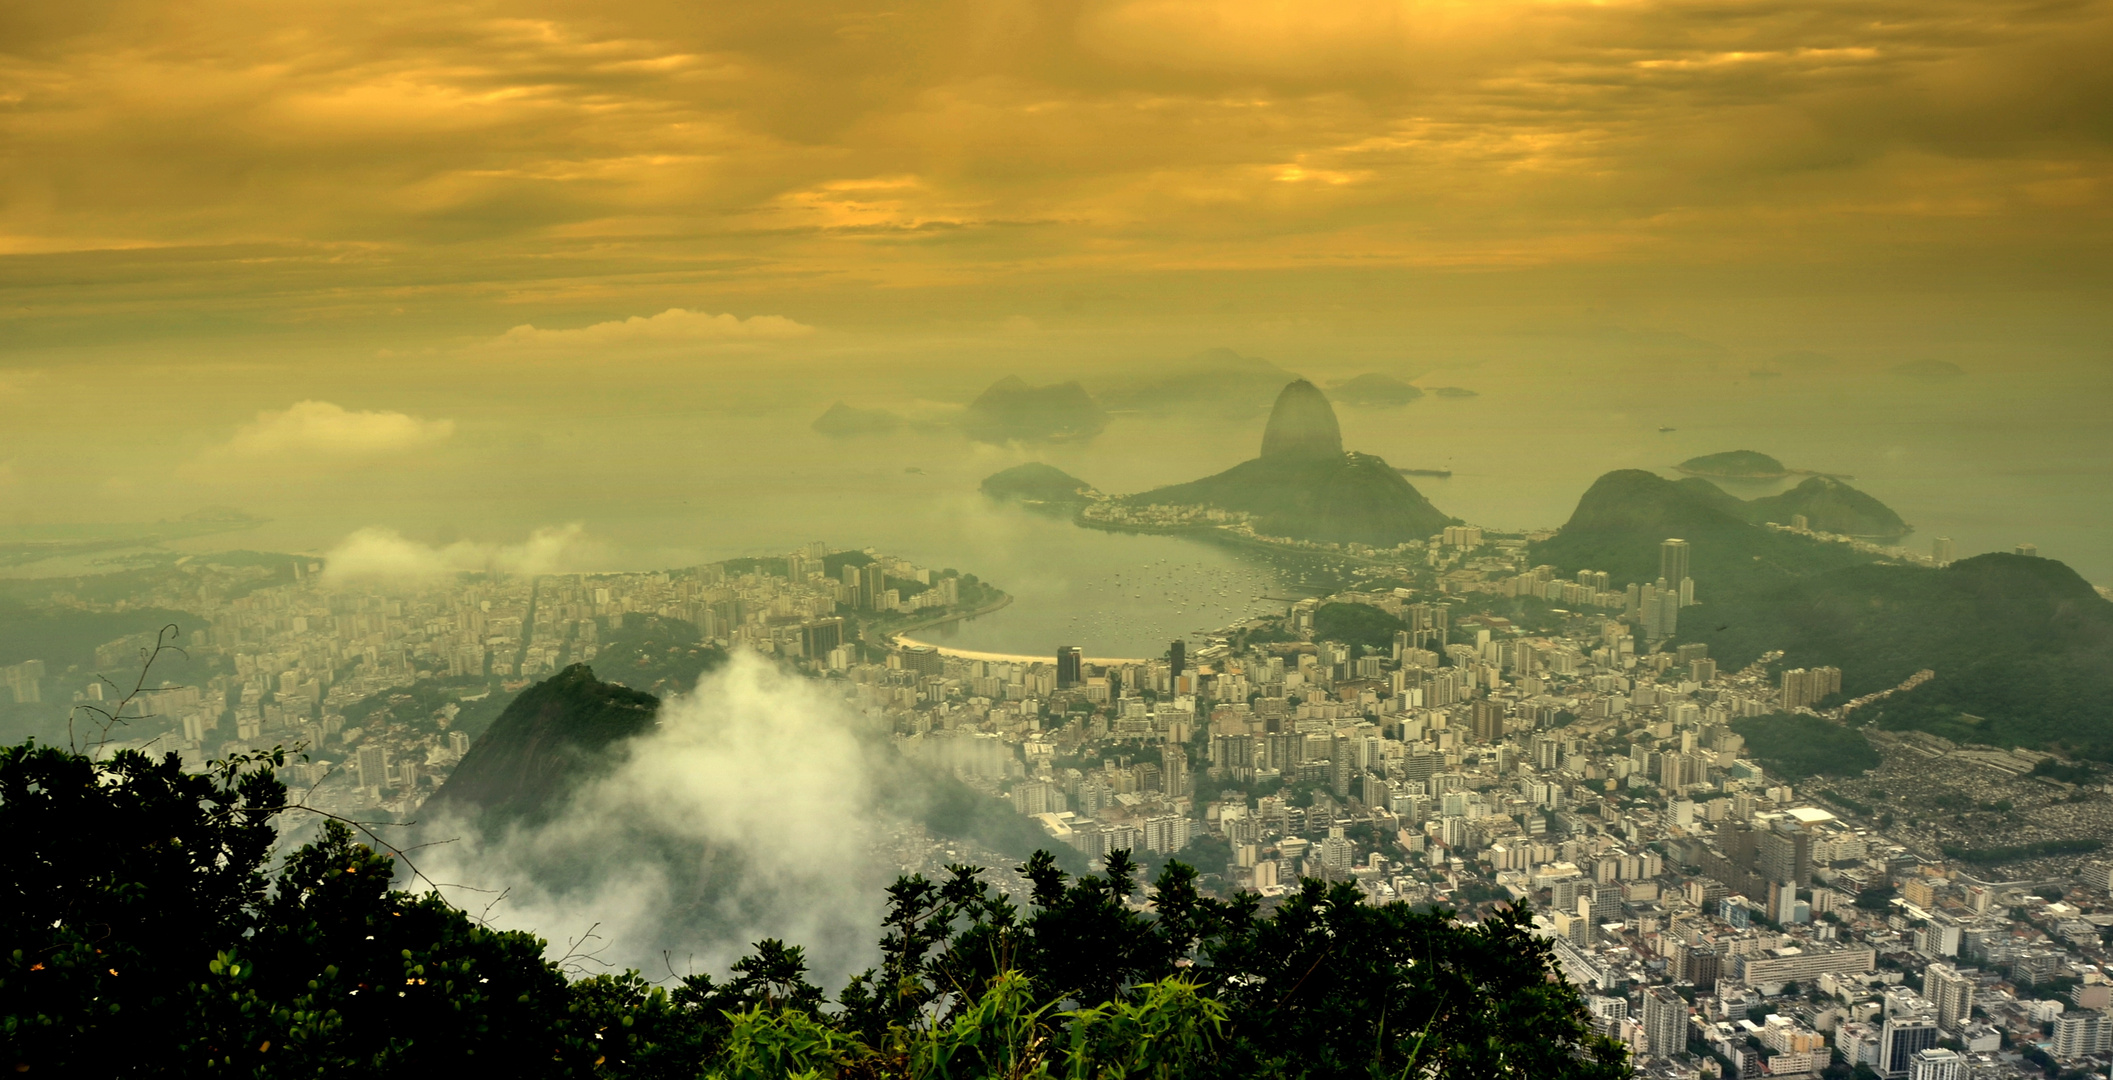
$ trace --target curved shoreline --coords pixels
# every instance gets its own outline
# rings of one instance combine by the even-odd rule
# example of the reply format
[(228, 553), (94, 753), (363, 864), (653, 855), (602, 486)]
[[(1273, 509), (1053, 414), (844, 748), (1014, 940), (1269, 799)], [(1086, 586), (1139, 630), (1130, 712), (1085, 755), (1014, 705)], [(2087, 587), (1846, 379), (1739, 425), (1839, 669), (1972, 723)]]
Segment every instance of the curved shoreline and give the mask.
[[(997, 602), (972, 611), (953, 614), (885, 633), (882, 638), (894, 647), (911, 646), (931, 648), (944, 657), (989, 662), (1020, 663), (1055, 663), (1055, 655), (1010, 654), (958, 648), (920, 640), (909, 635), (915, 632), (996, 612), (1009, 605), (1014, 598), (1007, 593)], [(1085, 662), (1098, 665), (1147, 663), (1145, 658), (1082, 657)]]
[[(888, 641), (898, 646), (918, 646), (932, 648), (942, 656), (960, 659), (990, 662), (1055, 664), (1055, 655), (1011, 654), (962, 649), (916, 639), (901, 633), (888, 635)], [(1148, 663), (1146, 658), (1081, 657), (1085, 663), (1100, 665), (1131, 665)]]

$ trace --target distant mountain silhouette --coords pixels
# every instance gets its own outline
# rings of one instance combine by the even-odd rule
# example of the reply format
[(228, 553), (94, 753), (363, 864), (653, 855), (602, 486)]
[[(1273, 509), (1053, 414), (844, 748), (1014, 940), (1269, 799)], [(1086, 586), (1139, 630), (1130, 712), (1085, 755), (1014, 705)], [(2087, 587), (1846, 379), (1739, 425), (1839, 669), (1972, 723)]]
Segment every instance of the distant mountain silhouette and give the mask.
[(1371, 407), (1389, 407), (1405, 405), (1423, 396), (1423, 390), (1386, 374), (1368, 372), (1331, 387), (1329, 396), (1336, 401), (1352, 405)]
[(1298, 380), (1281, 388), (1264, 434), (1261, 456), (1216, 475), (1127, 497), (1125, 501), (1139, 505), (1206, 505), (1255, 515), (1257, 529), (1265, 534), (1323, 542), (1362, 543), (1384, 547), (1430, 536), (1457, 522), (1432, 506), (1404, 477), (1376, 456), (1343, 452), (1339, 425), (1325, 396), (1308, 381)]
[(963, 421), (963, 429), (974, 440), (991, 443), (1084, 441), (1096, 435), (1106, 428), (1107, 415), (1079, 383), (1069, 382), (1034, 388), (1016, 376), (1008, 376), (991, 385), (969, 407)]
[(1675, 482), (1643, 470), (1618, 470), (1601, 476), (1581, 498), (1569, 521), (1551, 538), (1534, 545), (1533, 558), (1569, 572), (1588, 569), (1607, 571), (1615, 583), (1650, 582), (1658, 576), (1660, 543), (1669, 537), (1689, 540), (1691, 574), (1698, 583), (1698, 593), (1706, 603), (1799, 577), (1875, 561), (1843, 546), (1760, 528), (1745, 519), (1746, 503), (1695, 477)]
[(1789, 475), (1789, 470), (1777, 459), (1767, 454), (1749, 450), (1736, 450), (1694, 457), (1681, 463), (1676, 467), (1681, 472), (1697, 476), (1733, 479), (1773, 479)]
[(814, 431), (833, 437), (850, 437), (893, 433), (905, 426), (904, 418), (884, 410), (854, 407), (839, 401), (834, 403), (812, 423)]
[(1266, 412), (1285, 384), (1299, 376), (1266, 360), (1243, 355), (1229, 348), (1214, 348), (1171, 363), (1152, 363), (1152, 376), (1111, 384), (1097, 396), (1111, 408), (1160, 415), (1188, 415), (1229, 419), (1248, 419)]
[(1790, 525), (1794, 516), (1804, 515), (1813, 529), (1844, 535), (1890, 538), (1906, 535), (1912, 529), (1898, 514), (1874, 497), (1830, 476), (1812, 476), (1787, 492), (1746, 501), (1744, 510), (1748, 520)]

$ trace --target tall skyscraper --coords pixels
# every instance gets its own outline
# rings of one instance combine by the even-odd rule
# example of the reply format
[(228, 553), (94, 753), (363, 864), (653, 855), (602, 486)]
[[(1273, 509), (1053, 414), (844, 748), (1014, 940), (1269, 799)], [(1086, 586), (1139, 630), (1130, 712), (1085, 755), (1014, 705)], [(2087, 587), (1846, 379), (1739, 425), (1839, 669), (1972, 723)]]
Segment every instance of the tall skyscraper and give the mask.
[(1949, 1030), (1956, 1030), (1971, 1017), (1974, 989), (1974, 983), (1951, 965), (1943, 963), (1931, 963), (1926, 970), (1923, 993), (1936, 1007), (1940, 1026)]
[(1661, 571), (1659, 576), (1671, 586), (1677, 588), (1682, 579), (1689, 577), (1689, 542), (1678, 538), (1668, 538), (1661, 543)]
[(1057, 689), (1065, 689), (1083, 685), (1083, 664), (1082, 649), (1077, 646), (1063, 646), (1058, 649), (1056, 661), (1057, 667)]
[(1905, 1012), (1886, 1017), (1881, 1033), (1878, 1066), (1875, 1070), (1883, 1078), (1905, 1078), (1917, 1053), (1935, 1046), (1939, 1036), (1937, 1021), (1934, 1015), (1926, 1013)]
[(1504, 736), (1504, 710), (1502, 704), (1486, 699), (1474, 700), (1471, 709), (1473, 735), (1476, 741), (1487, 744), (1501, 742)]
[(1952, 538), (1939, 536), (1934, 539), (1932, 545), (1932, 558), (1934, 563), (1940, 567), (1949, 565), (1955, 561), (1955, 547)]
[(1643, 1002), (1643, 1024), (1648, 1052), (1654, 1056), (1669, 1058), (1685, 1052), (1688, 1021), (1686, 1002), (1669, 987), (1659, 986), (1645, 990)]
[(1169, 650), (1169, 657), (1170, 677), (1178, 678), (1186, 669), (1186, 648), (1184, 640), (1176, 639), (1171, 644)]
[(358, 749), (356, 759), (356, 769), (361, 787), (378, 787), (388, 784), (389, 751), (385, 748), (369, 746)]

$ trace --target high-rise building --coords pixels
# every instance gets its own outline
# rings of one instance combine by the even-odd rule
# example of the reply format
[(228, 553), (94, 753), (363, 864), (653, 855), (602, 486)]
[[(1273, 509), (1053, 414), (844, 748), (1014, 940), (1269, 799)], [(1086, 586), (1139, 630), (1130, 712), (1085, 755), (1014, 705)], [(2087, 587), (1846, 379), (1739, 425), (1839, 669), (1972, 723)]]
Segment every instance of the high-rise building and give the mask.
[(1056, 661), (1056, 672), (1057, 689), (1066, 689), (1082, 685), (1084, 678), (1082, 649), (1077, 646), (1063, 646), (1058, 649)]
[(1793, 821), (1780, 820), (1756, 835), (1756, 871), (1769, 881), (1787, 883), (1802, 887), (1811, 884), (1811, 834)]
[(1932, 560), (1939, 567), (1947, 566), (1955, 561), (1955, 545), (1951, 537), (1935, 537), (1932, 543)]
[(944, 674), (944, 659), (935, 647), (920, 645), (907, 645), (900, 650), (900, 660), (902, 669), (926, 676), (938, 676)]
[(1668, 538), (1661, 543), (1661, 563), (1660, 578), (1676, 589), (1681, 581), (1690, 576), (1689, 559), (1690, 549), (1687, 540), (1676, 538)]
[(2058, 1060), (2072, 1060), (2096, 1054), (2104, 1053), (2113, 1048), (2113, 1023), (2109, 1023), (2106, 1013), (2093, 1009), (2074, 1009), (2055, 1018), (2051, 1053)]
[(1163, 789), (1169, 798), (1179, 798), (1191, 795), (1192, 785), (1189, 764), (1185, 748), (1180, 743), (1167, 743), (1162, 748)]
[(361, 787), (379, 787), (388, 783), (389, 751), (384, 747), (367, 746), (359, 749), (356, 759), (356, 769)]
[(1183, 674), (1186, 669), (1186, 649), (1185, 640), (1177, 639), (1171, 643), (1169, 650), (1169, 677), (1178, 677)]
[(1935, 1047), (1939, 1036), (1937, 1021), (1932, 1013), (1910, 1011), (1887, 1016), (1880, 1037), (1878, 1064), (1874, 1071), (1884, 1078), (1906, 1078), (1913, 1059), (1919, 1052)]
[(1687, 1043), (1688, 1014), (1686, 1002), (1669, 987), (1660, 986), (1647, 989), (1643, 997), (1643, 1024), (1648, 1052), (1655, 1056), (1669, 1058), (1685, 1052)]
[(1907, 1075), (1908, 1080), (1968, 1080), (1971, 1075), (1967, 1059), (1949, 1049), (1935, 1047), (1920, 1051), (1911, 1059)]
[(1501, 742), (1504, 736), (1504, 707), (1497, 702), (1485, 698), (1475, 700), (1471, 706), (1471, 719), (1473, 736), (1478, 742), (1489, 744)]
[(1783, 672), (1781, 677), (1782, 707), (1786, 710), (1809, 706), (1841, 690), (1841, 671), (1833, 667), (1820, 667), (1811, 669), (1794, 669)]
[(1922, 994), (1936, 1007), (1940, 1026), (1948, 1030), (1957, 1030), (1971, 1018), (1974, 992), (1974, 983), (1951, 965), (1943, 963), (1931, 963), (1926, 970)]

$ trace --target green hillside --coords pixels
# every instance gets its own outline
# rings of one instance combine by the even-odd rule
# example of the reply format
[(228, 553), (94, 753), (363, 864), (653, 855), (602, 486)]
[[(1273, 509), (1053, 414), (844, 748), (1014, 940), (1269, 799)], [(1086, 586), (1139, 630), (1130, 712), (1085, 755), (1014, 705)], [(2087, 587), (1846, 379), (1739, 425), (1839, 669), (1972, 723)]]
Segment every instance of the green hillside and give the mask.
[(484, 816), (493, 823), (522, 818), (533, 820), (551, 816), (574, 787), (609, 767), (615, 745), (651, 729), (660, 703), (653, 695), (599, 680), (588, 666), (576, 663), (553, 677), (523, 691), (476, 741), (440, 790), (427, 800), (422, 812), (427, 818), (442, 818), (449, 812)]
[[(588, 665), (577, 664), (523, 691), (479, 737), (443, 787), (424, 803), (420, 816), (437, 822), (461, 815), (498, 830), (515, 821), (539, 821), (562, 815), (572, 791), (615, 765), (624, 743), (654, 729), (662, 699), (612, 680), (603, 682)], [(951, 774), (924, 766), (897, 753), (878, 732), (866, 747), (886, 813), (921, 822), (935, 834), (967, 841), (1021, 860), (1048, 842), (1043, 830), (1002, 801), (980, 794)], [(662, 672), (685, 692), (695, 685), (697, 671), (715, 668), (726, 659), (716, 648), (702, 647), (709, 656), (700, 670), (692, 645), (672, 640), (663, 619), (601, 654), (616, 660), (607, 671)], [(666, 846), (684, 865), (705, 866), (712, 854), (682, 849), (695, 840), (676, 837), (644, 837), (641, 842)], [(581, 868), (555, 858), (541, 869), (561, 883)], [(1067, 866), (1083, 866), (1083, 857), (1067, 847), (1058, 853)], [(690, 881), (697, 895), (710, 893), (709, 880)]]
[(1843, 670), (1843, 694), (1852, 697), (1892, 687), (1924, 668), (1937, 673), (1930, 683), (1857, 712), (1856, 719), (1889, 728), (1928, 730), (1955, 740), (2008, 746), (2061, 747), (2109, 761), (2113, 755), (2113, 606), (2064, 563), (2026, 556), (1990, 554), (1963, 560), (1943, 569), (1874, 565), (1849, 568), (1713, 602), (1684, 621), (1680, 640), (1707, 642), (1723, 667), (1740, 667), (1768, 649), (1784, 649), (1783, 667), (1835, 665)]
[(1396, 633), (1407, 628), (1402, 620), (1372, 605), (1357, 603), (1326, 603), (1315, 611), (1313, 638), (1322, 641), (1332, 641), (1355, 646), (1363, 646), (1377, 652), (1390, 651)]
[(1434, 507), (1415, 487), (1377, 456), (1347, 453), (1331, 458), (1256, 458), (1211, 477), (1130, 496), (1125, 500), (1138, 505), (1206, 505), (1255, 514), (1258, 530), (1266, 534), (1324, 542), (1355, 542), (1384, 547), (1428, 537), (1459, 521)]
[(1748, 755), (1758, 760), (1773, 773), (1797, 781), (1814, 776), (1856, 776), (1881, 764), (1881, 758), (1863, 733), (1854, 728), (1810, 715), (1781, 713), (1733, 720), (1730, 727), (1745, 739)]
[(1912, 530), (1893, 510), (1872, 496), (1831, 477), (1812, 476), (1787, 492), (1746, 501), (1743, 510), (1748, 521), (1789, 525), (1797, 514), (1805, 516), (1811, 528), (1831, 533), (1863, 537), (1896, 538)]
[(1603, 475), (1583, 496), (1571, 518), (1555, 536), (1532, 546), (1533, 561), (1555, 565), (1567, 574), (1584, 569), (1607, 571), (1616, 585), (1655, 580), (1659, 572), (1659, 545), (1664, 539), (1677, 537), (1690, 541), (1690, 565), (1699, 598), (1708, 604), (1748, 595), (1809, 576), (1873, 562), (1874, 558), (1843, 546), (1755, 526), (1743, 518), (1744, 503), (1697, 478), (1674, 482), (1644, 470), (1621, 470)]

